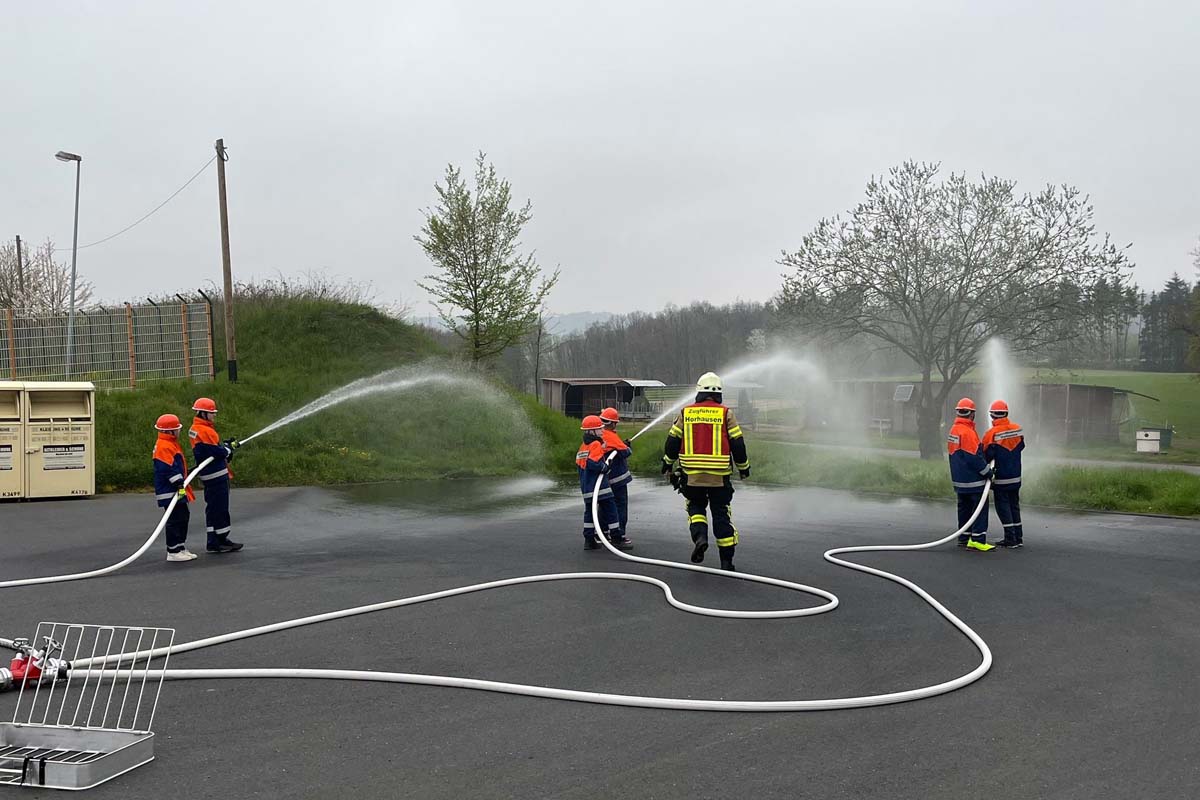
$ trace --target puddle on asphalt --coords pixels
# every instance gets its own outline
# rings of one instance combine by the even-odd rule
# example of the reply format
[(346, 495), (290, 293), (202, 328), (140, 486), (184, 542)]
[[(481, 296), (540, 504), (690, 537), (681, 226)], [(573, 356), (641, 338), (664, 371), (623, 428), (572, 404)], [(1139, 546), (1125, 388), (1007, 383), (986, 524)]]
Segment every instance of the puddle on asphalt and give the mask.
[(497, 510), (558, 502), (578, 494), (578, 482), (570, 477), (557, 480), (546, 476), (530, 476), (521, 478), (473, 478), (375, 483), (337, 488), (335, 492), (348, 503), (460, 514), (471, 516), (494, 514)]

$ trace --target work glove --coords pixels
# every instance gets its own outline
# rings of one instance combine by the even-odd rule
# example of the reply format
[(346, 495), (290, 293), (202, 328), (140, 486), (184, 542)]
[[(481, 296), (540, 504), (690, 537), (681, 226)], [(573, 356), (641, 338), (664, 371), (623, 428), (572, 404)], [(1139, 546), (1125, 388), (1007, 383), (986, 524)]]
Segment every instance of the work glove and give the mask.
[(738, 472), (741, 479), (746, 479), (750, 476), (751, 472), (750, 467), (748, 466), (743, 469), (739, 468)]
[(994, 470), (989, 466), (980, 474), (986, 480), (991, 480), (994, 475)]
[(181, 487), (177, 490), (177, 495), (182, 498), (187, 498), (187, 491), (186, 487)]
[(672, 468), (672, 464), (665, 460), (662, 461), (661, 472), (662, 474), (666, 474), (670, 472)]
[(241, 446), (240, 442), (234, 438), (229, 438), (222, 443), (232, 452), (237, 449)]
[(680, 492), (682, 488), (681, 482), (680, 473), (675, 471), (671, 471), (669, 477), (670, 482), (673, 488), (676, 492)]

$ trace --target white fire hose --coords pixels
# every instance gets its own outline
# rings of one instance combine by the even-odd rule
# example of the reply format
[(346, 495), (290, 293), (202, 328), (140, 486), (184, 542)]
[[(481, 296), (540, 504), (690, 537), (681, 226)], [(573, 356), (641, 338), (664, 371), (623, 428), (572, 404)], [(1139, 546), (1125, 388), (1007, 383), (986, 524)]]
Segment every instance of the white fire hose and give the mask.
[[(989, 479), (975, 512), (962, 528), (935, 541), (909, 545), (873, 545), (830, 549), (823, 555), (829, 562), (890, 580), (916, 593), (972, 642), (982, 659), (972, 671), (951, 680), (928, 686), (889, 693), (838, 698), (774, 701), (703, 700), (604, 693), (460, 677), (362, 670), (280, 668), (151, 670), (147, 677), (171, 680), (263, 678), (349, 680), (453, 687), (600, 704), (678, 710), (765, 712), (847, 709), (897, 703), (930, 697), (962, 688), (983, 676), (991, 666), (992, 654), (981, 637), (922, 588), (900, 576), (835, 557), (851, 553), (931, 549), (951, 541), (968, 529), (984, 508), (991, 483)], [(174, 645), (168, 652), (176, 654), (302, 626), (503, 587), (562, 580), (619, 580), (650, 584), (662, 590), (668, 604), (683, 611), (708, 616), (738, 619), (799, 618), (833, 610), (840, 603), (834, 594), (818, 588), (776, 578), (629, 555), (618, 550), (601, 534), (598, 538), (613, 555), (630, 562), (693, 571), (789, 589), (823, 598), (824, 602), (816, 606), (768, 611), (742, 611), (699, 606), (677, 601), (667, 583), (652, 577), (628, 573), (598, 572), (558, 573), (520, 577), (488, 582), (298, 618)], [(178, 496), (169, 503), (156, 529), (137, 552), (113, 566), (84, 573), (2, 582), (0, 588), (85, 579), (116, 571), (144, 553), (160, 534)], [(76, 661), (71, 664), (73, 669), (165, 656), (168, 647)], [(592, 523), (601, 531), (598, 506), (599, 491), (592, 492)], [(206, 459), (184, 479), (185, 487), (207, 463)], [(100, 670), (104, 677), (121, 678), (121, 670)]]

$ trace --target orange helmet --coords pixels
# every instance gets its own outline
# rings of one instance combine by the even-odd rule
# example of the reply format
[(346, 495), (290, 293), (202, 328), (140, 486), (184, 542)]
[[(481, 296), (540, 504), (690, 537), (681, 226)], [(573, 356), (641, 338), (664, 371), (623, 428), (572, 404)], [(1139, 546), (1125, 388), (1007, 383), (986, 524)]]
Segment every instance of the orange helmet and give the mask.
[(588, 415), (583, 418), (581, 426), (581, 430), (587, 431), (592, 430), (601, 430), (603, 427), (603, 423), (600, 416), (595, 415)]
[(967, 413), (976, 412), (976, 407), (973, 401), (967, 397), (962, 397), (954, 407), (959, 416), (965, 416)]
[(162, 414), (156, 421), (155, 426), (158, 431), (177, 431), (181, 429), (182, 425), (179, 418), (174, 414)]
[(192, 410), (200, 412), (217, 413), (218, 409), (215, 403), (211, 398), (201, 397), (196, 400), (192, 408)]
[(599, 416), (603, 422), (612, 423), (618, 423), (620, 419), (618, 411), (612, 407), (604, 408)]
[(1007, 416), (1009, 412), (1008, 404), (1002, 400), (996, 400), (991, 405), (989, 410), (990, 416)]

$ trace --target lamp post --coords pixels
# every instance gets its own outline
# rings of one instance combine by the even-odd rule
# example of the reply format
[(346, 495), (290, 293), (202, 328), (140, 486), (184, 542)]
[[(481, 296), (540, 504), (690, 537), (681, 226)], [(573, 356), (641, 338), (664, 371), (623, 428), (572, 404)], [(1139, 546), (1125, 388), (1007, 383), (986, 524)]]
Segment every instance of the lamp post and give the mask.
[(73, 346), (75, 303), (77, 244), (78, 234), (79, 200), (81, 156), (64, 151), (60, 151), (55, 154), (56, 159), (65, 162), (75, 162), (77, 167), (75, 197), (71, 273), (70, 300), (67, 335), (66, 356), (66, 377), (70, 379), (73, 366)]

